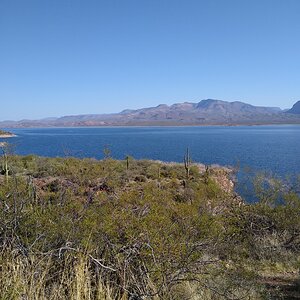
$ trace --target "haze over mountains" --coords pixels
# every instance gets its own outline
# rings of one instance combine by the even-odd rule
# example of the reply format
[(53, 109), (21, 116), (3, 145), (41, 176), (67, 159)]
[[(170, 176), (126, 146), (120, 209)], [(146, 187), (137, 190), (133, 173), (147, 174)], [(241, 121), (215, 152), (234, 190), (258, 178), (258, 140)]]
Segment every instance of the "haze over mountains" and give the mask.
[(207, 99), (196, 103), (187, 102), (170, 105), (161, 104), (155, 107), (143, 108), (135, 110), (126, 109), (119, 113), (111, 114), (94, 114), (67, 116), (56, 118), (49, 118), (38, 120), (4, 121), (0, 123), (0, 127), (48, 127), (91, 126), (116, 126), (161, 125), (243, 125), (266, 124), (300, 124), (300, 100), (289, 110), (282, 110), (276, 107), (265, 107), (255, 106), (238, 101), (232, 102), (211, 99)]

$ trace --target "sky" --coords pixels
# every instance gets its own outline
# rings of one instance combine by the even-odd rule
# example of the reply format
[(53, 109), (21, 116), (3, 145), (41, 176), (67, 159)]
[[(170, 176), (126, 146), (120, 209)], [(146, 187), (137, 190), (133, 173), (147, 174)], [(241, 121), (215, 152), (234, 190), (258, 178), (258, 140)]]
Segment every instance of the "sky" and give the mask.
[(209, 98), (230, 101), (241, 101), (256, 105), (289, 108), (300, 98), (300, 0), (99, 0), (0, 0), (0, 120), (37, 119), (47, 117), (80, 114), (118, 112), (127, 108), (139, 108), (187, 101), (194, 102)]

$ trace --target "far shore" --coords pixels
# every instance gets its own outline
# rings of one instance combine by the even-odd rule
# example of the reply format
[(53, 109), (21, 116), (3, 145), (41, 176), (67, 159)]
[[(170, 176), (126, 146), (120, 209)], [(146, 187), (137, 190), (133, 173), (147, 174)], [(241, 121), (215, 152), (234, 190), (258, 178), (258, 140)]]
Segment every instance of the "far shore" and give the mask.
[[(74, 125), (42, 126), (44, 125), (38, 126), (19, 126), (15, 127), (13, 126), (10, 128), (15, 129), (52, 129), (75, 128), (123, 128), (146, 127), (166, 127), (164, 128), (173, 127), (244, 127), (267, 126), (292, 126), (290, 125), (300, 126), (300, 122), (296, 123), (249, 123), (241, 124), (243, 123), (237, 124), (194, 124), (153, 124), (116, 124), (94, 125)], [(9, 136), (0, 135), (0, 138), (13, 137), (18, 136), (13, 134)]]

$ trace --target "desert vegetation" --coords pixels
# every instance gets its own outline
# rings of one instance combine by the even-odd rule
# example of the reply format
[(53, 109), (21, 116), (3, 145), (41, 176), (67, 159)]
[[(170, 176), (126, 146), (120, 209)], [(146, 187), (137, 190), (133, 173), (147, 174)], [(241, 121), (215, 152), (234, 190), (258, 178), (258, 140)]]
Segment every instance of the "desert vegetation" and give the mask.
[(33, 156), (16, 156), (7, 152), (1, 157), (0, 196), (0, 299), (212, 299), (292, 299), (297, 296), (300, 242), (300, 201), (297, 189), (277, 181), (266, 181), (262, 178), (256, 179), (257, 203), (247, 204), (233, 191), (230, 170), (218, 167), (204, 167), (192, 163), (188, 151), (182, 164), (133, 159), (128, 156), (121, 160), (114, 160), (107, 154), (104, 160), (65, 158), (48, 158)]

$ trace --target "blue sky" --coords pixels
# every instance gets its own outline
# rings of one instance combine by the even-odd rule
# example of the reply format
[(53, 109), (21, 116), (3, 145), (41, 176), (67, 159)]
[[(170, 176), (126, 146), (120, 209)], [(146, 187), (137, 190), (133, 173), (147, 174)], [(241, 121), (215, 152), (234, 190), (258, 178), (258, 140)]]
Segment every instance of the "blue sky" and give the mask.
[(286, 109), (300, 98), (300, 0), (294, 0), (97, 0), (0, 0), (0, 99), (1, 103), (0, 120), (10, 119), (37, 118), (74, 114), (118, 112), (126, 108), (138, 108), (187, 101), (196, 102), (208, 98), (232, 101), (238, 100), (257, 105), (278, 106)]

